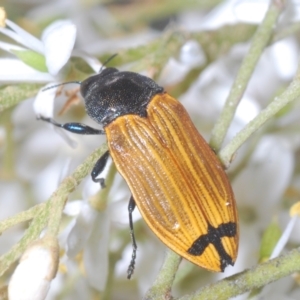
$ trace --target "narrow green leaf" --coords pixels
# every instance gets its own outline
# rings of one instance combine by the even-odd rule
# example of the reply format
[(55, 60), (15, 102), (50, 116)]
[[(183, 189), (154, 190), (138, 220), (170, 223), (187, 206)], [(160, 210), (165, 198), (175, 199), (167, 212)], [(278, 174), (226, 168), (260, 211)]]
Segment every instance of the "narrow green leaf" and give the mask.
[(268, 226), (263, 234), (260, 250), (260, 255), (259, 259), (261, 263), (262, 262), (268, 260), (272, 253), (272, 252), (276, 245), (282, 233), (280, 228), (279, 227), (277, 221), (272, 221), (272, 223)]
[(42, 55), (36, 52), (29, 50), (12, 50), (13, 55), (14, 54), (22, 61), (26, 64), (35, 69), (42, 72), (48, 72), (48, 70), (46, 64), (45, 57)]
[(37, 84), (18, 84), (20, 85), (11, 86), (7, 86), (0, 89), (0, 112), (4, 111), (4, 110), (17, 104), (23, 100), (35, 96), (41, 87), (43, 85)]

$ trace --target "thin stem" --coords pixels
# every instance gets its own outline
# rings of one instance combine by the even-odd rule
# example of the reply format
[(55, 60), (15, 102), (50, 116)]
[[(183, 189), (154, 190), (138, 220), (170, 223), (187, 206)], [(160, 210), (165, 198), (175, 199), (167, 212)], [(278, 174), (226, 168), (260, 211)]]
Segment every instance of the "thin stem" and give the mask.
[(50, 202), (50, 211), (48, 225), (48, 232), (53, 235), (57, 235), (58, 233), (63, 210), (69, 194), (78, 186), (82, 179), (86, 177), (90, 172), (92, 168), (101, 155), (107, 150), (107, 146), (105, 143), (100, 149), (93, 152), (84, 163), (77, 167), (73, 174), (64, 179), (57, 190), (53, 194), (49, 200)]
[(295, 22), (282, 29), (275, 33), (272, 39), (271, 44), (275, 43), (278, 41), (291, 36), (295, 34), (299, 33), (300, 29), (300, 22)]
[(208, 300), (213, 299), (224, 300), (244, 293), (253, 289), (257, 289), (277, 280), (300, 270), (300, 248), (299, 248), (289, 252), (289, 253), (272, 260), (270, 260), (251, 269), (226, 278), (212, 285), (205, 286), (191, 295), (187, 295), (178, 299), (179, 300)]
[(219, 153), (219, 157), (225, 167), (227, 167), (230, 163), (234, 154), (241, 145), (257, 130), (267, 121), (277, 113), (285, 106), (292, 101), (300, 97), (300, 65), (299, 65), (296, 76), (285, 91), (281, 95), (276, 97), (265, 109), (261, 111), (257, 117), (256, 117), (243, 128)]
[(269, 8), (263, 21), (257, 30), (253, 38), (249, 51), (243, 61), (234, 83), (228, 96), (225, 105), (218, 121), (213, 129), (210, 144), (214, 150), (218, 152), (221, 147), (227, 131), (240, 101), (246, 88), (257, 63), (265, 48), (268, 44), (272, 36), (275, 25), (280, 14), (284, 7), (285, 0), (272, 0)]
[(171, 294), (171, 288), (178, 268), (181, 261), (181, 257), (172, 251), (168, 250), (164, 263), (154, 283), (150, 289), (149, 289), (144, 298), (145, 300), (158, 299), (172, 299)]
[(40, 89), (41, 85), (35, 84), (19, 84), (19, 85), (3, 87), (5, 88), (1, 89), (0, 90), (0, 112), (4, 111), (4, 110), (17, 104), (23, 100), (27, 98), (34, 97)]
[(39, 237), (46, 224), (47, 220), (48, 213), (48, 209), (46, 209), (41, 211), (39, 215), (35, 218), (33, 220), (20, 241), (11, 248), (9, 252), (5, 254), (0, 257), (0, 276), (4, 275), (3, 274), (11, 265), (13, 263), (18, 259), (28, 246), (28, 245)]
[[(101, 148), (96, 150), (86, 159), (84, 163), (77, 167), (73, 174), (65, 179), (60, 185), (47, 202), (44, 203), (44, 206), (32, 221), (29, 227), (20, 241), (10, 249), (10, 251), (0, 257), (0, 276), (17, 260), (29, 245), (39, 237), (43, 229), (48, 225), (48, 233), (51, 235), (57, 235), (59, 229), (63, 208), (68, 194), (72, 192), (77, 185), (91, 172), (92, 168), (101, 155), (107, 150), (107, 146), (105, 143)], [(19, 217), (20, 221), (20, 214), (10, 219), (10, 224), (18, 224), (15, 218)], [(27, 212), (28, 213), (27, 217), (32, 214)], [(23, 215), (22, 222), (25, 218)]]
[(41, 203), (41, 204), (36, 205), (25, 211), (20, 212), (19, 214), (15, 215), (14, 216), (1, 221), (0, 224), (0, 235), (6, 230), (16, 225), (30, 220), (37, 216), (41, 211), (41, 210), (45, 208), (45, 203)]

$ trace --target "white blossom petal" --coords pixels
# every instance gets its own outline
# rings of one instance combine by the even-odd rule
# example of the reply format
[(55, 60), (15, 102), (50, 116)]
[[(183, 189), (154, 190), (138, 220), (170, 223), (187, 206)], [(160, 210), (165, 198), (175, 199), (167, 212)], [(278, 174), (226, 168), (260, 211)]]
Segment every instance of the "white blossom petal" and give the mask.
[(200, 66), (204, 64), (207, 60), (204, 52), (202, 48), (198, 42), (194, 40), (189, 40), (181, 47), (180, 52), (180, 61), (187, 66), (195, 68), (196, 66)]
[(28, 50), (19, 46), (0, 41), (0, 49), (2, 49), (8, 52), (11, 52), (11, 50), (23, 51)]
[(284, 248), (288, 241), (290, 237), (292, 231), (295, 225), (297, 219), (297, 215), (294, 215), (290, 220), (284, 231), (276, 245), (270, 257), (270, 259), (272, 259), (280, 255), (280, 254)]
[(296, 72), (297, 68), (297, 64), (294, 63), (296, 62), (298, 58), (299, 48), (295, 40), (291, 38), (287, 39), (285, 39), (281, 41), (276, 42), (271, 49), (271, 52), (272, 60), (277, 62), (273, 65), (276, 70), (278, 75), (284, 80), (291, 80), (294, 75)]
[(210, 11), (210, 13), (203, 17), (200, 24), (199, 23), (198, 28), (201, 28), (202, 30), (213, 29), (218, 28), (226, 24), (234, 24), (238, 22), (233, 10), (233, 6), (235, 5), (236, 0), (230, 0), (228, 1), (224, 1), (220, 3), (220, 4)]
[(67, 20), (57, 21), (53, 23), (48, 27), (47, 27), (43, 33), (42, 38), (45, 48), (46, 65), (47, 65), (50, 74), (56, 75), (59, 71), (66, 63), (70, 57), (73, 48), (75, 43), (76, 35), (76, 26), (72, 22)]
[[(294, 163), (294, 156), (288, 144), (280, 137), (271, 135), (263, 137), (253, 154), (249, 162), (249, 166), (243, 171), (240, 174), (233, 183), (233, 187), (236, 199), (239, 199), (239, 205), (254, 209), (261, 223), (259, 224), (262, 228), (268, 225), (272, 216), (276, 211), (278, 203), (287, 187), (293, 173)], [(266, 218), (266, 212), (268, 213)]]
[(80, 213), (76, 219), (76, 222), (69, 235), (67, 239), (67, 247), (66, 245), (67, 250), (66, 252), (68, 256), (72, 258), (72, 257), (76, 256), (78, 252), (82, 250), (91, 234), (96, 219), (98, 214), (97, 211), (92, 208), (89, 204), (84, 202), (81, 209)]
[(23, 29), (13, 22), (9, 20), (6, 20), (6, 23), (13, 31), (8, 32), (6, 28), (6, 30), (0, 30), (1, 33), (1, 31), (5, 34), (9, 36), (16, 41), (21, 44), (30, 49), (42, 54), (44, 53), (44, 47), (40, 40), (35, 37)]
[(82, 204), (82, 200), (73, 200), (75, 201), (67, 202), (67, 203), (63, 211), (66, 215), (70, 216), (74, 216), (72, 217), (79, 215), (79, 214), (81, 210)]
[(51, 246), (41, 242), (38, 242), (27, 249), (21, 259), (19, 264), (13, 274), (9, 284), (8, 290), (9, 300), (30, 300), (32, 299), (39, 300), (45, 299), (49, 289), (52, 279), (55, 277), (57, 270), (59, 258), (58, 253), (58, 243)]
[[(48, 118), (53, 118), (54, 110), (54, 101), (56, 96), (56, 92), (58, 87), (55, 87), (55, 83), (49, 83), (49, 84), (42, 88), (37, 95), (34, 102), (33, 107), (36, 115)], [(72, 139), (64, 129), (53, 125), (55, 130), (63, 139), (70, 147), (75, 148), (77, 147), (77, 142)], [(52, 87), (48, 89), (47, 90), (48, 87)]]
[(108, 273), (108, 267), (109, 259), (108, 255), (110, 230), (109, 232), (110, 224), (110, 220), (108, 212), (98, 212), (93, 228), (92, 232), (84, 249), (84, 263), (86, 271), (87, 278), (90, 285), (97, 290), (102, 291), (105, 289)]
[(242, 22), (256, 24), (261, 23), (268, 9), (270, 2), (269, 0), (250, 1), (248, 0), (238, 0), (234, 7), (234, 12), (238, 20)]
[[(92, 179), (90, 175), (86, 180), (84, 185), (82, 193), (83, 199), (88, 199), (97, 193), (100, 189), (100, 184), (95, 183)], [(106, 173), (105, 175), (104, 171), (106, 171), (107, 167), (106, 165), (105, 168), (101, 174), (101, 177), (105, 178)], [(110, 161), (108, 161), (108, 168), (110, 165)]]
[(60, 128), (55, 126), (54, 129), (62, 138), (70, 147), (74, 149), (77, 148), (78, 143), (70, 137), (69, 133), (65, 130), (66, 129)]
[(67, 177), (70, 172), (71, 158), (66, 158), (66, 159), (63, 165), (62, 164), (62, 168), (58, 179), (57, 185), (59, 185), (64, 179), (65, 178)]
[(178, 62), (178, 60), (173, 59), (175, 58), (170, 58), (167, 64), (163, 69), (160, 75), (159, 81), (162, 86), (171, 85), (175, 84), (179, 82), (183, 79), (185, 75), (188, 71), (188, 66)]
[(50, 83), (41, 89), (38, 93), (35, 99), (33, 106), (36, 115), (38, 116), (42, 116), (47, 118), (51, 118), (53, 117), (54, 109), (54, 99), (55, 101), (57, 87), (55, 87), (45, 90), (48, 86), (49, 87), (56, 85), (54, 83)]
[(43, 83), (55, 80), (52, 75), (38, 71), (30, 67), (18, 59), (13, 59), (5, 58), (0, 60), (0, 82), (9, 82), (13, 81), (18, 82), (38, 82)]

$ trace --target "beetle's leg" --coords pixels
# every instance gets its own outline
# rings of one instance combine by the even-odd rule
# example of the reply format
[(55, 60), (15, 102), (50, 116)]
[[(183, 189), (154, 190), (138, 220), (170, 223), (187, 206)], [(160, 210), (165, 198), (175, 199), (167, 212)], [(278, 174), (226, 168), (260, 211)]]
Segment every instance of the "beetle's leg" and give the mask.
[(73, 133), (87, 135), (95, 135), (99, 134), (100, 135), (105, 134), (105, 131), (103, 130), (93, 128), (88, 126), (84, 124), (78, 123), (64, 123), (66, 124), (57, 123), (54, 119), (50, 118), (47, 118), (40, 116), (37, 117), (38, 120), (42, 120), (50, 123), (56, 126), (64, 129)]
[(134, 198), (131, 196), (128, 207), (129, 217), (130, 235), (131, 237), (133, 250), (132, 255), (131, 261), (128, 268), (127, 273), (127, 278), (130, 279), (134, 271), (135, 265), (136, 254), (137, 246), (134, 233), (132, 217), (132, 213), (136, 205)]
[(109, 157), (109, 151), (106, 151), (99, 159), (96, 163), (91, 173), (92, 180), (95, 182), (99, 182), (101, 186), (101, 188), (105, 188), (105, 182), (104, 178), (97, 178), (97, 177), (104, 169), (106, 165), (107, 161)]

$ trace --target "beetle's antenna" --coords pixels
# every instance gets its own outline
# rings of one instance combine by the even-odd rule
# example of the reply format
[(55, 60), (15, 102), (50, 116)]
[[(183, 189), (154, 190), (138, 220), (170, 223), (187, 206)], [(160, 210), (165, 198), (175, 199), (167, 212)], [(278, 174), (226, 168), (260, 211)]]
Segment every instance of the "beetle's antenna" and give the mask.
[(117, 53), (114, 54), (107, 59), (102, 65), (99, 72), (100, 74), (101, 72), (106, 65), (115, 57), (119, 54)]
[(69, 81), (71, 82), (66, 82), (50, 86), (43, 89), (41, 90), (44, 91), (60, 86), (68, 84), (75, 84), (73, 83), (81, 85), (80, 84), (82, 83), (79, 81)]
[[(58, 87), (63, 85), (75, 83), (75, 84), (79, 84), (80, 86), (81, 82), (79, 81), (69, 81), (71, 82), (66, 82), (58, 84), (51, 86), (48, 87), (43, 89), (42, 91), (46, 91), (47, 90)], [(102, 65), (99, 72), (100, 74), (101, 72), (106, 65), (115, 57), (119, 54), (117, 53), (114, 54), (107, 59)]]

